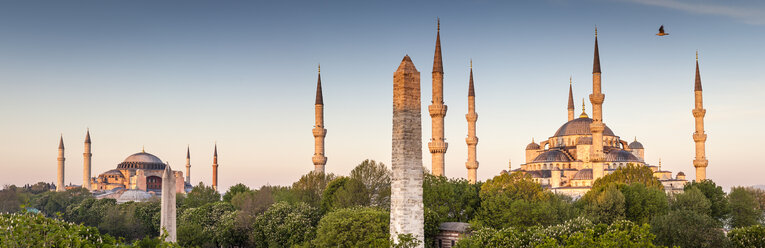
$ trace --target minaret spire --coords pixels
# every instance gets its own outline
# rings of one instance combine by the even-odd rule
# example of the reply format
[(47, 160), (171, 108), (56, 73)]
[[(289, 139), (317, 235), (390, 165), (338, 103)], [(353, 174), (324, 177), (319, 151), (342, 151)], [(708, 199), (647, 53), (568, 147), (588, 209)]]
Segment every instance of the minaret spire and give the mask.
[(594, 55), (593, 64), (593, 87), (592, 94), (590, 94), (590, 101), (593, 108), (592, 113), (593, 117), (593, 121), (590, 125), (590, 129), (592, 133), (592, 145), (590, 159), (592, 163), (593, 173), (593, 181), (605, 175), (603, 162), (605, 157), (603, 147), (603, 133), (605, 126), (602, 120), (602, 106), (605, 96), (601, 91), (601, 71), (599, 55), (597, 28), (596, 26), (595, 35)]
[(187, 149), (186, 164), (186, 178), (185, 182), (189, 184), (191, 184), (190, 177), (190, 166), (191, 168), (190, 159), (190, 146), (187, 145)]
[(704, 129), (704, 117), (706, 113), (706, 109), (703, 108), (703, 96), (699, 66), (698, 61), (698, 50), (696, 56), (696, 68), (694, 92), (695, 102), (695, 107), (692, 111), (695, 121), (695, 131), (693, 135), (693, 139), (695, 143), (695, 158), (693, 161), (694, 166), (696, 169), (696, 181), (699, 182), (706, 179), (706, 168), (708, 164), (708, 161), (705, 156), (705, 142), (707, 138)]
[(466, 141), (468, 148), (468, 159), (466, 163), (466, 167), (468, 170), (468, 179), (469, 183), (474, 184), (477, 179), (477, 170), (479, 166), (477, 159), (477, 148), (478, 139), (476, 135), (476, 123), (478, 116), (475, 110), (475, 100), (474, 85), (472, 63), (471, 59), (470, 66), (469, 88), (468, 97), (468, 114), (467, 112), (466, 117), (468, 124), (468, 138), (467, 136)]
[(212, 185), (213, 189), (217, 191), (218, 190), (217, 185), (218, 185), (217, 181), (218, 177), (218, 159), (217, 146), (217, 142), (216, 142), (214, 147), (213, 166), (212, 164), (213, 170), (213, 176), (212, 181), (213, 179)]
[(89, 128), (86, 132), (86, 135), (84, 143), (83, 164), (83, 182), (82, 187), (88, 190), (92, 190), (91, 187), (91, 162), (92, 158), (91, 147), (91, 140), (89, 132)]
[(58, 192), (62, 192), (66, 191), (65, 186), (65, 154), (64, 156), (65, 149), (63, 139), (63, 135), (61, 135), (59, 144), (58, 149), (58, 153), (57, 162), (58, 160), (57, 169), (57, 176), (56, 191)]
[(432, 138), (428, 144), (429, 150), (432, 155), (432, 174), (436, 176), (445, 176), (445, 155), (448, 145), (444, 137), (444, 118), (447, 111), (447, 107), (444, 103), (443, 98), (443, 76), (444, 76), (441, 52), (440, 35), (440, 19), (438, 19), (437, 35), (432, 74), (432, 103), (428, 108), (432, 121)]
[(572, 77), (570, 77), (569, 87), (568, 102), (568, 106), (567, 110), (568, 114), (568, 121), (570, 121), (574, 119), (574, 112), (575, 110), (573, 97), (572, 86)]
[(312, 159), (314, 166), (314, 172), (319, 173), (324, 173), (327, 160), (324, 149), (325, 143), (325, 138), (327, 131), (324, 127), (324, 115), (323, 101), (320, 70), (320, 66), (319, 65), (318, 79), (316, 92), (315, 115), (315, 124), (312, 130), (315, 141), (315, 150)]

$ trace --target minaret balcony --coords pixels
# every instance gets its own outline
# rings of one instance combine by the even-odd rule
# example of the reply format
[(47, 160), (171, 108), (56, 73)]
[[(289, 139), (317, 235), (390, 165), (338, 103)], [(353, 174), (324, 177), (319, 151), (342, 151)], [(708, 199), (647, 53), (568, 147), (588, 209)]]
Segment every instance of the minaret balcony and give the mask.
[(479, 162), (477, 161), (468, 161), (470, 162), (466, 162), (466, 168), (469, 169), (478, 169), (479, 166)]
[(317, 154), (312, 157), (312, 161), (314, 165), (322, 165), (326, 164), (328, 158), (322, 155)]
[(478, 138), (476, 137), (467, 137), (466, 140), (467, 145), (476, 145), (478, 142)]
[(605, 126), (603, 123), (596, 122), (592, 122), (590, 125), (590, 129), (592, 133), (603, 133)]
[(705, 142), (707, 138), (707, 136), (706, 134), (702, 132), (702, 133), (695, 132), (693, 135), (693, 140), (696, 142)]
[(697, 118), (703, 118), (705, 115), (706, 111), (707, 110), (702, 108), (700, 109), (693, 109), (692, 112), (693, 116)]
[(447, 106), (443, 104), (433, 104), (428, 106), (428, 109), (431, 117), (442, 117), (446, 115), (447, 110)]
[(312, 131), (313, 131), (313, 136), (316, 137), (325, 137), (327, 132), (327, 129), (322, 128), (318, 127), (314, 127)]
[(603, 103), (604, 101), (605, 95), (601, 93), (602, 94), (590, 94), (589, 97), (592, 104), (599, 105)]
[(432, 153), (445, 153), (448, 147), (448, 145), (445, 141), (441, 140), (430, 140), (432, 141), (428, 143), (429, 151)]
[(697, 159), (693, 160), (693, 163), (694, 167), (707, 167), (708, 163), (708, 160), (704, 158), (700, 159)]
[(477, 113), (473, 112), (466, 114), (466, 118), (468, 122), (476, 122), (478, 117)]

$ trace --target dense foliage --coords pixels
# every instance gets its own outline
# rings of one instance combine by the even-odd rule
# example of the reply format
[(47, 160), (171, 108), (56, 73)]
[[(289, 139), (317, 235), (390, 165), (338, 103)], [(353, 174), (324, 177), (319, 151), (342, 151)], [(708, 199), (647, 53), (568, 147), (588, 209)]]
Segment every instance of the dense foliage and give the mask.
[(348, 208), (336, 210), (325, 215), (321, 220), (318, 225), (315, 238), (312, 243), (317, 247), (380, 247), (387, 246), (389, 239), (389, 214), (387, 211), (369, 207), (361, 208)]

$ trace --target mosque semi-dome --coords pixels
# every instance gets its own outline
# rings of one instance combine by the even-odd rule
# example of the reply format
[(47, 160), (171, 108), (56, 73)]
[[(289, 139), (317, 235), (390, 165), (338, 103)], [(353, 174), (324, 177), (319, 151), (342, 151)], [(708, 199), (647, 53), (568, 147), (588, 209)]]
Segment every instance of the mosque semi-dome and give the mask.
[(620, 149), (611, 149), (605, 156), (605, 160), (609, 162), (641, 162), (639, 158), (636, 157), (633, 153)]
[(558, 150), (548, 150), (538, 155), (533, 161), (534, 162), (569, 162), (573, 160), (564, 152), (559, 150)]
[(136, 153), (129, 156), (121, 163), (116, 167), (119, 169), (145, 169), (164, 170), (165, 166), (161, 159), (154, 155), (141, 151), (143, 152)]
[[(552, 137), (557, 137), (573, 135), (593, 135), (590, 129), (590, 125), (593, 121), (593, 119), (586, 117), (582, 117), (569, 121), (562, 125)], [(605, 126), (603, 133), (604, 136), (616, 136), (608, 126)]]
[(644, 149), (643, 144), (639, 142), (635, 140), (635, 141), (632, 142), (627, 146), (631, 149)]

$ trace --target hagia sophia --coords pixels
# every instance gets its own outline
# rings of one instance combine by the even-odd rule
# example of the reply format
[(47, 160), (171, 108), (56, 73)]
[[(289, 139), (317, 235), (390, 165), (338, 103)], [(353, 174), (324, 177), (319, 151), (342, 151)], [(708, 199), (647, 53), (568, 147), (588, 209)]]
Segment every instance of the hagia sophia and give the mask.
[[(630, 143), (604, 123), (602, 108), (605, 98), (602, 90), (600, 59), (596, 29), (594, 46), (592, 91), (589, 97), (592, 112), (589, 116), (582, 101), (582, 113), (576, 115), (572, 85), (569, 83), (567, 120), (548, 138), (537, 142), (533, 140), (525, 147), (525, 161), (518, 168), (510, 168), (506, 171), (525, 173), (544, 187), (556, 193), (579, 197), (590, 189), (594, 181), (625, 165), (647, 166), (665, 187), (667, 192), (679, 192), (688, 180), (683, 172), (673, 172), (662, 170), (660, 160), (658, 165), (651, 165), (645, 161), (645, 147), (635, 139)], [(91, 191), (98, 197), (116, 198), (120, 201), (145, 200), (161, 193), (163, 172), (169, 165), (156, 156), (143, 151), (128, 156), (113, 169), (104, 172), (95, 177), (91, 177), (90, 152), (90, 131), (86, 133), (83, 172), (84, 180), (81, 186)], [(444, 137), (444, 121), (447, 111), (443, 95), (443, 68), (439, 23), (436, 38), (432, 75), (432, 104), (427, 107), (432, 123), (432, 135), (426, 147), (432, 155), (431, 174), (443, 177), (445, 166), (444, 157), (449, 147)], [(694, 91), (695, 103), (692, 112), (695, 122), (692, 138), (695, 144), (695, 158), (692, 163), (695, 169), (695, 181), (706, 179), (706, 169), (704, 119), (706, 111), (703, 107), (702, 92), (697, 53)], [(468, 111), (465, 115), (468, 127), (465, 144), (469, 148), (465, 165), (467, 178), (470, 183), (476, 183), (478, 170), (476, 124), (478, 117), (475, 104), (475, 89), (471, 62), (467, 96)], [(321, 76), (319, 67), (315, 101), (314, 150), (312, 158), (314, 172), (323, 173), (328, 159), (325, 155), (325, 138), (328, 132), (324, 125), (324, 111)], [(174, 171), (176, 182), (175, 193), (188, 193), (192, 186), (190, 174), (190, 153), (187, 147), (185, 178), (183, 171)], [(419, 95), (419, 74), (407, 55), (394, 76), (394, 105), (407, 99), (397, 99), (395, 93), (399, 72), (412, 76), (408, 80), (417, 81), (417, 91)], [(61, 137), (59, 147), (57, 191), (64, 190), (64, 143)], [(213, 156), (213, 188), (217, 190), (217, 144)], [(394, 148), (395, 144), (397, 118), (394, 111)], [(393, 166), (397, 163), (394, 153)]]

